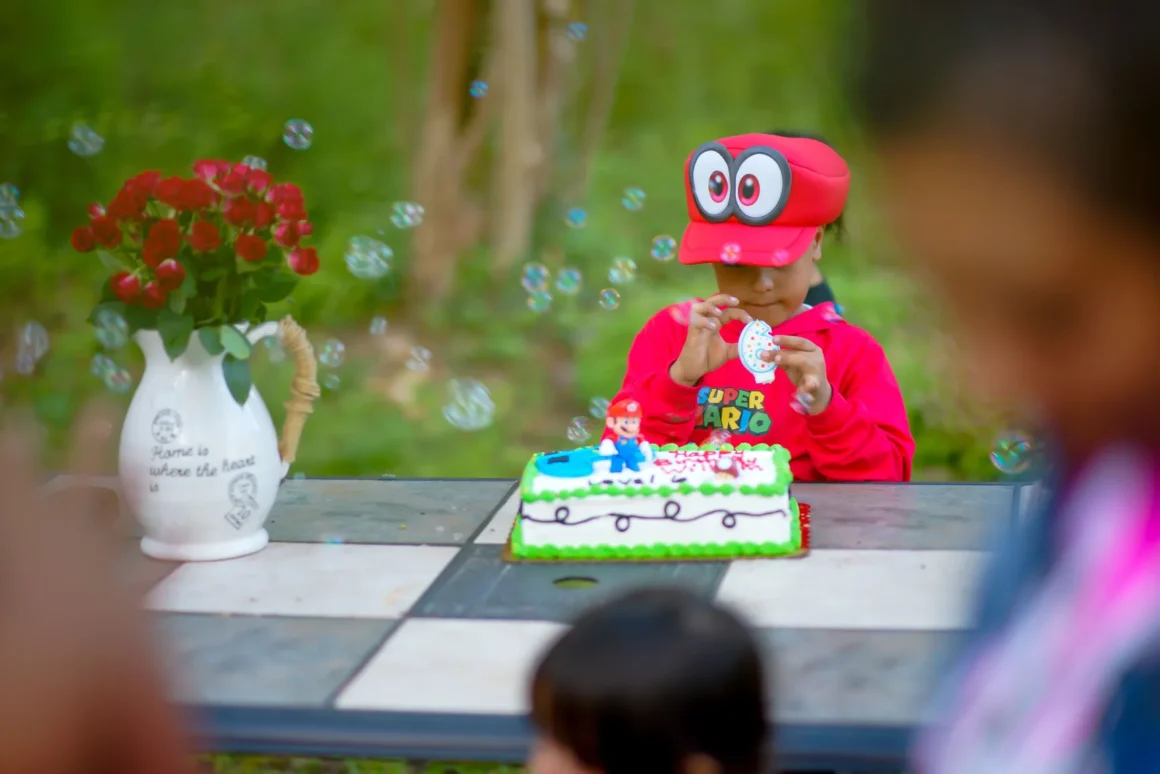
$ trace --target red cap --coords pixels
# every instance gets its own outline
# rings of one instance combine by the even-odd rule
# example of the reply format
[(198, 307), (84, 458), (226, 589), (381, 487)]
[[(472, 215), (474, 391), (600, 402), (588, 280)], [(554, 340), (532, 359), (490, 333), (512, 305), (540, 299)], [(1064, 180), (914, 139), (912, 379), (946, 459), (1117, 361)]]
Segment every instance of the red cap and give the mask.
[(702, 145), (689, 156), (684, 173), (690, 220), (679, 247), (679, 261), (686, 264), (707, 263), (730, 263), (759, 266), (786, 266), (803, 256), (820, 228), (838, 219), (845, 207), (851, 175), (845, 162), (831, 147), (817, 140), (755, 133), (726, 138)]
[(608, 410), (606, 416), (609, 418), (642, 418), (643, 414), (639, 402), (629, 399), (625, 399), (613, 404)]

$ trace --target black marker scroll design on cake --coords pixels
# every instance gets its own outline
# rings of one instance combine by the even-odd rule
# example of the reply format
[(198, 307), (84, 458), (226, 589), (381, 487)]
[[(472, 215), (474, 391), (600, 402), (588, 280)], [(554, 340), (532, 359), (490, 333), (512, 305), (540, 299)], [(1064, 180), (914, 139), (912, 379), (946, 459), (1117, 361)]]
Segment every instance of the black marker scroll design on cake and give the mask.
[(673, 500), (665, 501), (659, 514), (637, 513), (619, 513), (613, 512), (574, 519), (568, 506), (558, 506), (550, 518), (537, 518), (526, 513), (521, 502), (520, 517), (526, 521), (567, 526), (575, 526), (603, 519), (615, 519), (614, 526), (620, 532), (627, 532), (634, 521), (672, 521), (680, 523), (689, 523), (707, 518), (720, 517), (722, 526), (727, 529), (735, 528), (739, 518), (765, 518), (776, 516), (789, 517), (787, 509), (780, 508), (764, 512), (735, 511), (723, 508), (719, 508), (697, 513), (682, 512), (681, 504)]

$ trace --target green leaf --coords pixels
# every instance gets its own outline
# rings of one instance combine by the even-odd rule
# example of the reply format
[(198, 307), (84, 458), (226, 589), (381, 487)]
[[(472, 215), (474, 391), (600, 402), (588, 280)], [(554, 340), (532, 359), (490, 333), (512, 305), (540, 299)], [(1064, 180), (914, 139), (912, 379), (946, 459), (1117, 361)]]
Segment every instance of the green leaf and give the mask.
[(239, 315), (242, 319), (249, 320), (254, 319), (261, 302), (255, 290), (252, 289), (245, 292), (240, 300), (239, 309)]
[(187, 300), (187, 296), (178, 290), (171, 292), (167, 300), (168, 309), (175, 313), (180, 315), (184, 313)]
[(227, 354), (223, 361), (223, 372), (227, 387), (236, 402), (240, 405), (244, 405), (249, 395), (252, 385), (252, 377), (251, 368), (248, 360), (235, 358), (231, 354)]
[(224, 325), (219, 328), (220, 336), (220, 341), (226, 352), (231, 356), (237, 359), (244, 360), (248, 359), (252, 352), (252, 348), (247, 338), (239, 331), (234, 327), (230, 325)]
[(256, 282), (254, 291), (258, 299), (266, 303), (275, 303), (283, 300), (291, 294), (296, 286), (298, 281), (294, 275), (280, 271), (270, 275), (257, 275), (263, 279)]
[(131, 330), (149, 330), (157, 328), (158, 312), (138, 305), (134, 305), (126, 307), (123, 317)]
[(189, 265), (185, 265), (186, 273), (182, 283), (177, 292), (182, 293), (187, 299), (197, 293), (197, 280), (193, 271)]
[(127, 258), (101, 249), (98, 253), (98, 257), (103, 266), (110, 270), (117, 271), (132, 269), (132, 264)]
[(197, 329), (197, 334), (202, 345), (209, 354), (215, 356), (222, 353), (224, 349), (221, 342), (220, 331), (219, 327), (205, 327)]
[(186, 351), (194, 328), (194, 321), (192, 317), (179, 314), (168, 308), (164, 308), (158, 313), (157, 328), (162, 338), (164, 347), (170, 359), (174, 360)]
[(219, 279), (223, 277), (228, 273), (228, 269), (224, 267), (212, 267), (199, 273), (199, 281), (207, 282)]

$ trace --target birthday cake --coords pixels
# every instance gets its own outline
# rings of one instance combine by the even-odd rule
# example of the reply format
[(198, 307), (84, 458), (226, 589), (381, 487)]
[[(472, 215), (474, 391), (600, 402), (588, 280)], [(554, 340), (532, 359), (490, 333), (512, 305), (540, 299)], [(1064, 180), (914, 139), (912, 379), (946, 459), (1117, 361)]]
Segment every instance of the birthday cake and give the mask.
[(630, 401), (611, 408), (607, 422), (613, 436), (597, 446), (535, 456), (527, 465), (520, 483), (520, 507), (510, 540), (511, 557), (518, 560), (609, 560), (706, 559), (800, 554), (808, 549), (808, 518), (790, 494), (792, 478), (787, 450), (777, 445), (652, 445), (639, 436), (639, 406)]

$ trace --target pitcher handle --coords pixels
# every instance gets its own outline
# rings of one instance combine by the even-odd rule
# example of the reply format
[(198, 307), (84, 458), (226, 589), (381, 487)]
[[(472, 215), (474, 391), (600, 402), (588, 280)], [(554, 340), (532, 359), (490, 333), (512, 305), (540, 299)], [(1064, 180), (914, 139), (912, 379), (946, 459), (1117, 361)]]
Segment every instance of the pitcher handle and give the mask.
[(290, 386), (291, 397), (285, 402), (286, 412), (279, 441), (279, 453), (283, 463), (283, 476), (295, 460), (306, 417), (313, 412), (313, 402), (321, 395), (317, 379), (317, 363), (313, 349), (305, 330), (289, 315), (279, 320), (278, 327), (283, 347), (293, 359), (295, 373)]

